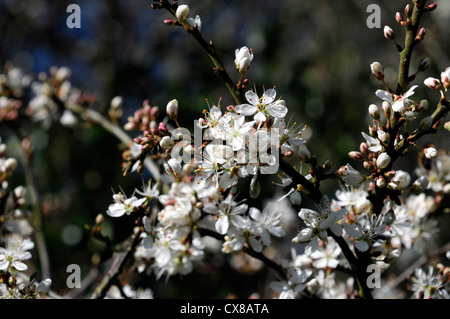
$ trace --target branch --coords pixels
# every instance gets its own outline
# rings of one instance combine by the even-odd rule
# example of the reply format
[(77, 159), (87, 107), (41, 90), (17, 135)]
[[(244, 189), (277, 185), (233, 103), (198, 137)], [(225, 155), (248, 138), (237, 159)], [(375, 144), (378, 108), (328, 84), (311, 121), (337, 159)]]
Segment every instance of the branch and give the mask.
[(133, 233), (129, 243), (126, 250), (120, 253), (113, 259), (112, 264), (110, 268), (100, 284), (92, 295), (90, 299), (100, 299), (104, 297), (109, 289), (117, 278), (121, 273), (127, 261), (133, 257), (133, 253), (135, 249), (140, 242), (141, 238), (140, 237), (142, 230)]
[[(263, 254), (259, 252), (254, 251), (251, 247), (247, 246), (245, 246), (243, 250), (244, 252), (253, 257), (261, 261), (270, 268), (271, 268), (277, 272), (283, 280), (287, 280), (287, 275), (283, 267), (267, 257)], [(203, 236), (209, 236), (222, 241), (224, 240), (224, 236), (217, 233), (208, 229), (202, 228), (198, 228), (199, 233)]]
[(397, 96), (407, 91), (407, 88), (410, 82), (409, 71), (412, 53), (415, 46), (420, 40), (416, 39), (419, 27), (419, 24), (424, 11), (426, 0), (422, 1), (417, 1), (412, 13), (411, 18), (411, 23), (406, 26), (407, 30), (406, 32), (404, 49), (400, 53), (400, 59), (398, 81), (398, 86), (396, 92)]

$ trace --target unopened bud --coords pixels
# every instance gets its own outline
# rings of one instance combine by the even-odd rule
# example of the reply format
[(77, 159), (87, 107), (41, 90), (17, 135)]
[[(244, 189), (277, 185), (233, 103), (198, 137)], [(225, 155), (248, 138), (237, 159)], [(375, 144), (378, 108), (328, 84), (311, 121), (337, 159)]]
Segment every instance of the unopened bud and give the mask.
[(384, 218), (384, 222), (387, 226), (391, 226), (395, 221), (396, 220), (396, 216), (393, 210), (391, 209), (385, 214)]
[(433, 118), (430, 116), (426, 116), (428, 117), (423, 118), (419, 124), (419, 130), (421, 131), (425, 131), (431, 128), (431, 127), (433, 123)]
[(418, 33), (415, 39), (416, 41), (420, 41), (423, 40), (424, 36), (425, 36), (426, 32), (425, 28), (421, 28), (418, 32)]
[(441, 81), (443, 86), (447, 91), (450, 87), (450, 67), (447, 67), (445, 71), (441, 73)]
[(176, 16), (179, 21), (185, 21), (189, 14), (189, 6), (187, 5), (179, 5), (176, 11)]
[(411, 6), (408, 4), (407, 4), (404, 10), (405, 14), (407, 18), (411, 18), (412, 10)]
[(376, 179), (376, 186), (379, 188), (384, 188), (386, 185), (386, 180), (382, 177), (380, 177)]
[(396, 12), (395, 16), (395, 20), (399, 23), (403, 21), (403, 17), (401, 13), (400, 12)]
[(118, 96), (114, 97), (111, 101), (111, 105), (110, 103), (111, 108), (116, 110), (122, 107), (123, 102), (123, 98), (121, 96)]
[(104, 217), (103, 214), (99, 214), (96, 216), (95, 223), (98, 225), (102, 225), (104, 221)]
[(429, 108), (429, 104), (428, 100), (421, 100), (419, 103), (418, 107), (418, 111), (427, 111)]
[(8, 282), (9, 286), (15, 286), (17, 281), (15, 276), (11, 276), (8, 278)]
[(353, 159), (356, 160), (364, 161), (362, 160), (364, 160), (364, 156), (359, 152), (355, 151), (352, 151), (348, 153), (348, 156)]
[(368, 154), (369, 152), (369, 148), (366, 142), (362, 142), (360, 145), (360, 152), (363, 154)]
[(441, 84), (439, 80), (440, 79), (432, 78), (434, 77), (429, 77), (424, 80), (424, 84), (430, 88), (437, 91), (441, 89)]
[(446, 121), (448, 122), (444, 123), (444, 129), (445, 129), (450, 132), (450, 121)]
[(429, 184), (429, 179), (425, 176), (421, 176), (414, 182), (412, 187), (413, 191), (418, 192), (420, 192), (428, 188)]
[(369, 113), (372, 118), (376, 120), (380, 119), (380, 111), (378, 107), (375, 104), (371, 104), (369, 107)]
[(435, 3), (428, 5), (425, 9), (425, 11), (430, 12), (436, 9), (437, 8), (437, 4)]
[(289, 198), (293, 205), (300, 205), (302, 201), (302, 197), (300, 192), (296, 191), (293, 191), (289, 197)]
[(4, 163), (4, 167), (7, 172), (11, 172), (17, 167), (17, 163), (16, 159), (12, 158), (7, 158)]
[(385, 152), (379, 155), (376, 162), (378, 168), (384, 169), (385, 168), (388, 166), (391, 160), (390, 156)]
[(363, 164), (364, 168), (368, 170), (369, 171), (373, 170), (374, 167), (373, 164), (368, 161), (364, 161)]
[(175, 99), (173, 99), (167, 104), (166, 109), (166, 113), (172, 120), (176, 120), (178, 115), (178, 101)]
[(172, 138), (168, 136), (164, 136), (159, 143), (161, 148), (166, 150), (171, 148), (173, 147), (175, 143), (173, 139)]
[(384, 69), (382, 65), (378, 62), (374, 62), (369, 66), (371, 67), (371, 71), (373, 75), (376, 79), (380, 80), (380, 81), (384, 79)]
[(431, 59), (428, 57), (424, 59), (423, 59), (419, 65), (418, 68), (418, 72), (423, 72), (429, 68)]
[(393, 29), (388, 26), (385, 26), (384, 29), (384, 37), (390, 40), (395, 40), (395, 33)]
[(424, 151), (425, 157), (430, 159), (433, 158), (437, 157), (438, 153), (436, 149), (433, 147), (428, 147), (424, 149)]

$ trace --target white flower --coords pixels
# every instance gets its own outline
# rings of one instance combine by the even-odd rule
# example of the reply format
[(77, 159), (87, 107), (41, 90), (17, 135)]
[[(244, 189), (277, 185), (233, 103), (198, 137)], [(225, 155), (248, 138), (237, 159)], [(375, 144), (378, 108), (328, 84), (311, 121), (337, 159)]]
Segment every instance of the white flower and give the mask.
[(309, 269), (302, 270), (300, 269), (288, 269), (288, 281), (278, 282), (273, 282), (270, 284), (270, 288), (279, 293), (279, 299), (294, 299), (298, 293), (302, 292), (307, 286), (307, 281), (310, 277), (312, 275), (312, 271)]
[(424, 270), (418, 267), (415, 271), (415, 276), (411, 280), (412, 284), (410, 289), (414, 292), (414, 297), (426, 299), (438, 297), (440, 295), (442, 295), (445, 290), (445, 286), (448, 275), (441, 276), (443, 274), (434, 274), (434, 270), (432, 266), (429, 266), (427, 274)]
[(145, 198), (138, 199), (137, 197), (133, 196), (127, 199), (125, 195), (118, 193), (120, 194), (114, 194), (112, 199), (116, 202), (108, 206), (107, 214), (112, 217), (121, 217), (126, 213), (128, 216), (132, 212), (138, 207), (142, 205), (147, 199)]
[(230, 114), (226, 117), (222, 117), (223, 121), (221, 126), (223, 129), (223, 138), (227, 141), (227, 145), (231, 146), (234, 151), (238, 151), (244, 148), (247, 134), (253, 126), (255, 122), (253, 121), (249, 122), (245, 122), (245, 117), (232, 114)]
[(137, 190), (136, 188), (136, 193), (137, 193), (142, 196), (144, 196), (148, 199), (154, 198), (159, 196), (158, 183), (155, 183), (152, 187), (151, 182), (151, 180), (149, 180), (146, 186), (144, 184), (144, 187), (143, 191)]
[(351, 225), (346, 223), (343, 226), (349, 236), (354, 237), (357, 241), (355, 246), (359, 251), (363, 252), (367, 251), (370, 247), (374, 238), (375, 237), (384, 233), (386, 229), (386, 225), (384, 223), (384, 218), (383, 214), (379, 214), (381, 215), (375, 220), (372, 214), (363, 226), (357, 223)]
[(253, 59), (253, 52), (246, 46), (243, 47), (239, 49), (236, 49), (235, 54), (235, 61), (234, 61), (236, 68), (239, 72), (239, 73), (243, 73), (247, 71), (247, 70), (250, 66), (251, 62)]
[(311, 258), (315, 259), (312, 265), (317, 269), (324, 268), (336, 268), (340, 262), (336, 259), (341, 253), (341, 249), (333, 239), (329, 238), (325, 247), (325, 248), (317, 250), (311, 254)]
[(12, 267), (19, 271), (26, 271), (29, 267), (21, 261), (30, 259), (32, 256), (28, 250), (34, 248), (34, 244), (30, 239), (21, 240), (17, 239), (11, 235), (8, 240), (6, 248), (0, 247), (0, 270), (7, 271)]
[(283, 215), (277, 208), (274, 204), (269, 204), (264, 208), (262, 213), (259, 209), (252, 207), (250, 208), (249, 213), (250, 217), (255, 221), (257, 225), (261, 227), (260, 233), (263, 241), (266, 246), (270, 245), (270, 238), (269, 233), (277, 237), (281, 237), (285, 235), (285, 232), (282, 226), (281, 220)]
[(198, 27), (197, 28), (201, 33), (201, 25), (202, 27), (201, 19), (199, 15), (196, 15), (195, 19), (191, 18), (187, 18), (186, 21), (192, 28)]
[(343, 218), (346, 212), (345, 210), (330, 211), (330, 203), (327, 196), (323, 196), (319, 204), (320, 214), (313, 210), (302, 208), (298, 215), (304, 221), (306, 228), (302, 229), (292, 241), (296, 243), (308, 243), (305, 249), (305, 253), (309, 255), (311, 254), (319, 248), (319, 239), (325, 239), (327, 236), (327, 229), (329, 229), (337, 236), (342, 236), (342, 226), (336, 222)]
[(203, 210), (208, 213), (216, 215), (216, 220), (215, 227), (216, 231), (220, 234), (226, 234), (230, 228), (230, 224), (234, 225), (238, 227), (242, 225), (242, 215), (246, 212), (248, 208), (248, 204), (240, 204), (234, 201), (231, 195), (228, 195), (227, 198), (222, 201), (217, 205), (210, 203), (205, 204)]
[(418, 87), (418, 85), (414, 85), (406, 92), (402, 95), (393, 95), (387, 91), (379, 90), (376, 91), (376, 95), (381, 99), (388, 102), (390, 105), (391, 103), (392, 109), (396, 112), (403, 112), (404, 108), (410, 104), (411, 102), (408, 98), (414, 94), (414, 90)]
[(254, 116), (255, 121), (262, 122), (266, 120), (267, 116), (271, 116), (275, 118), (284, 118), (287, 113), (288, 109), (287, 108), (282, 100), (275, 101), (276, 93), (276, 89), (269, 89), (264, 92), (261, 98), (254, 92), (250, 90), (246, 92), (245, 96), (249, 104), (241, 104), (236, 106), (236, 112), (242, 115), (247, 116)]

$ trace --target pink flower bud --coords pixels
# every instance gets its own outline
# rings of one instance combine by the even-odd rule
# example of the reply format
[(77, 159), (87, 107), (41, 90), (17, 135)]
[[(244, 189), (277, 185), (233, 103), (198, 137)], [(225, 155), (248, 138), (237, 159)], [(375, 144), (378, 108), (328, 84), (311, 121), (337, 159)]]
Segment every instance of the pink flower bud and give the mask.
[(444, 129), (445, 129), (450, 132), (450, 121), (446, 121), (448, 122), (444, 123)]
[(439, 80), (440, 79), (432, 78), (434, 77), (429, 77), (424, 80), (424, 84), (430, 88), (437, 91), (441, 89), (441, 84)]
[(401, 13), (400, 12), (396, 12), (395, 18), (398, 23), (399, 23), (403, 21), (403, 17)]
[(445, 71), (441, 73), (441, 80), (442, 84), (445, 89), (446, 90), (450, 88), (450, 67), (447, 67)]
[(378, 62), (374, 62), (369, 66), (371, 67), (371, 71), (374, 77), (379, 80), (383, 80), (384, 78), (384, 69), (382, 65)]
[(404, 10), (405, 14), (407, 18), (410, 18), (412, 13), (412, 9), (410, 5), (408, 4), (407, 4)]
[(385, 26), (384, 29), (384, 36), (386, 39), (393, 40), (395, 39), (395, 33), (393, 29), (388, 26)]
[(416, 41), (420, 41), (423, 40), (424, 37), (426, 33), (426, 29), (425, 28), (421, 28), (418, 32), (418, 33), (415, 39)]
[(362, 161), (364, 160), (364, 156), (359, 152), (355, 151), (352, 151), (348, 153), (349, 157), (355, 160), (359, 160)]
[(371, 104), (369, 107), (369, 113), (372, 118), (376, 120), (380, 119), (380, 111), (378, 107), (375, 104)]

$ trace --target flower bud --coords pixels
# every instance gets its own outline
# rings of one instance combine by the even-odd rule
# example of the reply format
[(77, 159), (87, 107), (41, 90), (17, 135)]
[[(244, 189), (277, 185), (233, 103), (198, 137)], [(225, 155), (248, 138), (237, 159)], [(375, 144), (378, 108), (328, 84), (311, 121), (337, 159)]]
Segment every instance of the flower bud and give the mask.
[(349, 157), (355, 160), (359, 160), (362, 161), (364, 160), (364, 156), (359, 152), (355, 151), (352, 151), (348, 153)]
[(392, 28), (388, 27), (390, 26), (385, 26), (384, 29), (384, 36), (386, 39), (393, 40), (395, 39), (395, 33)]
[(393, 181), (399, 185), (397, 186), (401, 189), (407, 188), (410, 183), (411, 179), (411, 178), (409, 173), (405, 171), (399, 170), (397, 170), (395, 176), (392, 180)]
[(384, 69), (382, 65), (378, 62), (374, 62), (369, 66), (371, 67), (371, 71), (374, 77), (379, 80), (383, 80), (384, 78)]
[(187, 5), (179, 5), (176, 11), (176, 16), (179, 21), (183, 21), (186, 20), (186, 19), (189, 14), (189, 6)]
[(433, 158), (437, 157), (438, 153), (436, 149), (433, 147), (428, 147), (424, 149), (424, 151), (425, 157), (430, 159)]
[(401, 253), (399, 249), (394, 249), (385, 257), (383, 261), (386, 263), (391, 264), (393, 264), (397, 262), (401, 255)]
[(166, 150), (171, 148), (173, 147), (175, 143), (173, 139), (172, 138), (168, 136), (164, 136), (159, 143), (161, 148)]
[(418, 105), (417, 110), (422, 112), (423, 111), (427, 111), (429, 108), (429, 104), (428, 100), (421, 100)]
[(444, 127), (443, 125), (444, 129), (445, 129), (450, 132), (450, 121), (446, 121), (448, 122), (444, 123)]
[(392, 112), (392, 108), (390, 103), (386, 101), (385, 100), (382, 104), (382, 109), (386, 118), (390, 118)]
[(4, 167), (6, 172), (11, 172), (17, 167), (17, 163), (16, 159), (12, 158), (7, 158), (4, 163)]
[(65, 81), (70, 78), (71, 74), (71, 70), (67, 67), (62, 67), (58, 69), (55, 75), (55, 79), (59, 82), (61, 82)]
[(416, 37), (415, 39), (416, 41), (420, 41), (423, 40), (424, 37), (426, 33), (426, 29), (422, 27), (418, 32)]
[(252, 50), (245, 46), (240, 49), (236, 49), (235, 52), (235, 61), (234, 61), (236, 68), (237, 69), (239, 73), (243, 73), (247, 71), (250, 66), (251, 62), (253, 59), (253, 55)]
[(360, 145), (360, 152), (363, 154), (368, 154), (369, 152), (369, 148), (366, 142), (362, 142)]
[(192, 145), (188, 145), (184, 148), (183, 152), (184, 150), (184, 153), (192, 155), (193, 153), (194, 155), (194, 147)]
[(424, 84), (430, 88), (437, 91), (441, 89), (441, 84), (439, 80), (440, 79), (432, 78), (434, 77), (429, 77), (424, 80)]
[(399, 23), (403, 21), (404, 20), (402, 14), (400, 12), (396, 12), (395, 16), (395, 20)]
[(102, 225), (104, 221), (104, 217), (103, 214), (98, 214), (95, 219), (96, 226), (97, 225)]
[(428, 57), (424, 59), (423, 59), (419, 65), (418, 68), (418, 72), (423, 72), (428, 69), (430, 65), (430, 60), (432, 60)]
[(167, 104), (166, 109), (166, 113), (172, 120), (176, 120), (178, 115), (178, 101), (175, 99), (173, 99)]
[(450, 88), (450, 67), (447, 67), (445, 71), (441, 73), (441, 80), (442, 84), (445, 89), (446, 90)]
[(178, 174), (181, 172), (182, 168), (180, 162), (174, 158), (171, 158), (167, 163), (165, 166), (166, 170), (169, 174), (171, 173)]
[(411, 6), (408, 3), (405, 7), (404, 11), (407, 18), (411, 18), (412, 10)]
[(393, 210), (391, 209), (385, 214), (384, 218), (384, 222), (387, 226), (391, 226), (395, 221), (396, 220), (396, 216)]
[(122, 107), (123, 101), (122, 97), (121, 96), (117, 96), (112, 99), (110, 104), (111, 108), (116, 110)]
[(433, 118), (430, 116), (426, 116), (428, 117), (423, 118), (419, 124), (419, 130), (421, 131), (425, 131), (431, 128), (433, 122)]
[(289, 198), (293, 205), (300, 205), (302, 201), (302, 197), (300, 192), (296, 191), (293, 191), (289, 197)]
[(376, 186), (379, 188), (384, 188), (386, 185), (386, 180), (382, 177), (380, 177), (376, 179)]
[(369, 107), (369, 113), (372, 118), (376, 120), (380, 119), (380, 111), (378, 107), (375, 104), (371, 104)]
[(391, 160), (390, 156), (385, 152), (379, 155), (376, 162), (378, 168), (384, 169), (385, 168), (388, 166)]
[(421, 176), (414, 182), (412, 187), (413, 191), (418, 192), (420, 192), (428, 188), (429, 184), (429, 179), (425, 176)]

